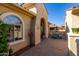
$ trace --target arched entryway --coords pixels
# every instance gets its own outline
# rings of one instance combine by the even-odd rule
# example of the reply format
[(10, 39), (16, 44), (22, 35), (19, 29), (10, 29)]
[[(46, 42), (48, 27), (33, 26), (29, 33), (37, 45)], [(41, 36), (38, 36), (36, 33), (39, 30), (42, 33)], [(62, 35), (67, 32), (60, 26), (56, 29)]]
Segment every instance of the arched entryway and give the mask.
[(42, 17), (40, 24), (40, 36), (41, 40), (45, 39), (45, 35), (46, 37), (45, 32), (45, 25), (46, 27), (45, 23), (45, 19), (43, 18)]

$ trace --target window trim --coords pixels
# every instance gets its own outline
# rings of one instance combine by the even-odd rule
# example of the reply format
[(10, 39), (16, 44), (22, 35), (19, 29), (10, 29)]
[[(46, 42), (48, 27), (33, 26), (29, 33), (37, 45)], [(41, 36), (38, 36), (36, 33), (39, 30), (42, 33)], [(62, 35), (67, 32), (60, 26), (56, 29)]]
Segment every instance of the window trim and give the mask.
[(3, 19), (7, 16), (13, 15), (19, 18), (22, 22), (22, 33), (23, 39), (22, 40), (12, 41), (14, 42), (10, 42), (7, 44), (13, 45), (23, 41), (25, 41), (25, 29), (24, 22), (22, 18), (22, 16), (21, 18), (18, 14), (10, 12), (7, 12), (2, 14), (1, 13), (0, 18), (1, 20), (5, 20)]

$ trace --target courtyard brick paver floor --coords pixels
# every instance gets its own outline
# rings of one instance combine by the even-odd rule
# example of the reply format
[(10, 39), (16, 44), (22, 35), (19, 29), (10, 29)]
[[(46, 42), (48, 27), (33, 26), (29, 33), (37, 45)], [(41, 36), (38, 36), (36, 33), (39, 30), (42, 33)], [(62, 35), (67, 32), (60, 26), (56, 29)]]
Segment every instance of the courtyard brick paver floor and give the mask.
[(67, 56), (68, 55), (68, 51), (67, 42), (66, 40), (62, 40), (52, 39), (46, 39), (44, 40), (40, 43), (37, 45), (33, 47), (21, 54), (21, 56)]

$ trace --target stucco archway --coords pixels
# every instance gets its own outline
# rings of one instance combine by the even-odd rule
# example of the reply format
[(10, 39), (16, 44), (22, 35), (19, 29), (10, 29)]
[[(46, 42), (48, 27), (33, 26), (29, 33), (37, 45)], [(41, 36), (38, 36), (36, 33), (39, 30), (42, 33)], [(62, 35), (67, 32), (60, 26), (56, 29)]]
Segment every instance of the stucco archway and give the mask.
[(40, 25), (40, 39), (42, 40), (46, 38), (46, 33), (44, 32), (46, 32), (45, 28), (46, 29), (45, 19), (43, 18), (41, 18)]

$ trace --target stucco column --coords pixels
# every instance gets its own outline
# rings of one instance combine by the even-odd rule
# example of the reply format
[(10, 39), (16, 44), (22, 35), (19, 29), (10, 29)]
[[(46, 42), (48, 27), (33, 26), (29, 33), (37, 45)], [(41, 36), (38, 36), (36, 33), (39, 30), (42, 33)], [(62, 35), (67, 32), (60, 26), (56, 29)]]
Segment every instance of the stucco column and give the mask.
[(35, 26), (35, 45), (39, 43), (40, 43), (40, 20), (39, 16), (36, 17)]
[(46, 21), (45, 28), (45, 37), (48, 38), (48, 21), (47, 20), (48, 18), (44, 20)]

